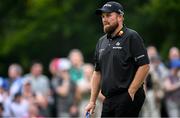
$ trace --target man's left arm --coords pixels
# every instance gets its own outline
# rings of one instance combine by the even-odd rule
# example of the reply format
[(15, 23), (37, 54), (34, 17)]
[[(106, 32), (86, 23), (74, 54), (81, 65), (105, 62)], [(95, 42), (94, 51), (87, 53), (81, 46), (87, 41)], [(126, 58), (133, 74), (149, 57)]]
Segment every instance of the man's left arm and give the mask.
[(149, 68), (150, 70), (149, 64), (145, 64), (145, 65), (140, 66), (137, 71), (133, 80), (129, 87), (128, 91), (130, 96), (131, 96), (132, 100), (134, 100), (134, 96), (136, 92), (142, 85), (148, 74)]
[(133, 101), (134, 97), (134, 96), (136, 92), (142, 85), (148, 74), (149, 68), (150, 68), (149, 65), (149, 61), (146, 48), (145, 48), (143, 40), (137, 32), (133, 32), (135, 33), (132, 33), (132, 35), (130, 43), (130, 48), (133, 59), (134, 57), (135, 66), (139, 67), (138, 68), (130, 85), (128, 89), (129, 94), (131, 97)]

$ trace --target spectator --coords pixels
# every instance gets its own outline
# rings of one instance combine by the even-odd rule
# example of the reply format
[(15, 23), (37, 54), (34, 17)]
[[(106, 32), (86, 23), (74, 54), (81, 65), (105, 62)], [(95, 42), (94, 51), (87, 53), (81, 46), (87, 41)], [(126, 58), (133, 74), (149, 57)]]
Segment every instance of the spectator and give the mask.
[(39, 115), (45, 117), (50, 117), (50, 113), (48, 101), (47, 97), (40, 93), (39, 93), (37, 94), (36, 94), (35, 98), (35, 102), (37, 105), (39, 109)]
[(8, 94), (6, 82), (3, 78), (0, 77), (0, 103), (4, 103), (4, 102), (8, 96)]
[(60, 58), (58, 66), (57, 78), (55, 79), (54, 80), (56, 84), (53, 89), (54, 89), (55, 93), (56, 91), (57, 103), (56, 105), (57, 109), (58, 117), (64, 117), (77, 116), (77, 108), (75, 103), (76, 101), (75, 97), (76, 93), (76, 87), (74, 83), (70, 78), (69, 71), (70, 67), (70, 63), (67, 59), (63, 58)]
[(83, 77), (83, 75), (82, 66), (84, 62), (82, 52), (81, 51), (77, 49), (74, 49), (70, 51), (69, 56), (70, 62), (71, 60), (72, 67), (71, 67), (69, 72), (70, 72), (71, 79), (76, 83), (77, 83), (77, 81)]
[(180, 59), (176, 59), (178, 60), (172, 60), (170, 63), (170, 68), (171, 66), (170, 73), (170, 74), (168, 78), (167, 77), (164, 83), (165, 88), (166, 92), (166, 103), (168, 107), (167, 107), (169, 115), (170, 118), (179, 117), (180, 117), (180, 101), (179, 103), (180, 97)]
[(80, 113), (80, 117), (83, 117), (84, 115), (84, 109), (87, 104), (88, 104), (90, 96), (91, 84), (91, 79), (93, 72), (93, 66), (90, 64), (85, 64), (83, 67), (83, 75), (84, 75), (82, 79), (79, 80), (77, 85), (80, 92), (81, 97), (80, 106), (79, 104)]
[(18, 64), (12, 64), (9, 66), (8, 73), (9, 79), (10, 83), (9, 81), (10, 85), (10, 96), (13, 98), (16, 93), (21, 92), (23, 81), (22, 76), (21, 78), (22, 72), (23, 71), (21, 66)]
[(58, 66), (59, 58), (55, 58), (50, 62), (49, 66), (49, 70), (52, 75), (52, 76), (56, 76), (57, 70), (58, 70)]
[(11, 104), (10, 109), (11, 117), (17, 117), (21, 118), (22, 117), (26, 117), (28, 114), (28, 105), (27, 101), (25, 101), (22, 97), (21, 93), (16, 93), (14, 96), (14, 98)]
[[(80, 106), (79, 104), (80, 116), (81, 118), (84, 117), (84, 111), (85, 113), (84, 109), (87, 104), (88, 104), (90, 96), (91, 88), (91, 79), (94, 69), (92, 64), (84, 64), (82, 68), (83, 70), (83, 76), (84, 74), (83, 78), (78, 81), (78, 88), (80, 92), (81, 97)], [(94, 117), (100, 117), (101, 115), (102, 105), (102, 101), (99, 99), (98, 99), (96, 108), (97, 112), (94, 115)]]
[(22, 96), (24, 100), (25, 100), (30, 104), (34, 103), (35, 102), (34, 99), (35, 99), (34, 96), (35, 95), (32, 91), (31, 83), (30, 80), (26, 79), (23, 81), (22, 94)]
[(50, 90), (49, 84), (49, 80), (47, 76), (43, 75), (43, 66), (40, 62), (36, 62), (32, 64), (31, 68), (31, 72), (29, 74), (25, 75), (26, 80), (27, 79), (30, 79), (32, 88), (32, 91), (35, 93), (40, 93), (46, 96), (49, 96)]
[(5, 79), (2, 77), (0, 77), (0, 85), (3, 89), (4, 91), (8, 92), (9, 87), (9, 83), (7, 79)]
[(0, 118), (5, 118), (4, 113), (4, 107), (2, 102), (0, 102)]
[(53, 116), (51, 117), (57, 117), (57, 109), (56, 108), (57, 102), (56, 91), (52, 88), (55, 88), (57, 84), (57, 80), (55, 79), (59, 78), (57, 76), (58, 66), (59, 61), (60, 63), (60, 59), (59, 58), (56, 58), (52, 59), (52, 60), (49, 65), (49, 70), (52, 76), (51, 79), (51, 93), (53, 98), (52, 101), (51, 108), (51, 112)]
[(3, 78), (0, 77), (0, 113), (1, 111), (0, 116), (1, 117), (5, 116), (3, 117), (8, 116), (10, 115), (8, 104), (8, 101), (10, 101), (10, 99), (8, 95), (7, 86), (7, 82), (6, 84), (7, 80), (6, 82)]
[(43, 117), (39, 114), (39, 110), (36, 104), (32, 104), (29, 106), (28, 113), (28, 117), (26, 118), (45, 118)]
[(149, 59), (151, 59), (151, 58), (156, 56), (159, 55), (157, 50), (155, 46), (149, 46), (147, 47), (148, 55)]
[(55, 91), (53, 91), (53, 87), (54, 89), (57, 84), (56, 82), (58, 81), (54, 80), (57, 78), (58, 66), (58, 65), (60, 62), (60, 58), (55, 58), (50, 62), (49, 66), (49, 70), (52, 76), (51, 81), (52, 92), (51, 90), (53, 96), (54, 94), (55, 96)]
[(169, 59), (167, 63), (168, 68), (170, 68), (170, 63), (173, 59), (174, 60), (180, 59), (180, 52), (178, 48), (176, 47), (171, 47), (169, 50)]
[(146, 80), (146, 98), (145, 103), (142, 110), (142, 116), (147, 117), (161, 117), (161, 112), (164, 112), (165, 107), (164, 104), (164, 95), (163, 84), (162, 84), (165, 78), (168, 74), (168, 70), (165, 66), (161, 60), (156, 48), (153, 46), (149, 46), (147, 49), (148, 54), (150, 61), (150, 69), (148, 77)]

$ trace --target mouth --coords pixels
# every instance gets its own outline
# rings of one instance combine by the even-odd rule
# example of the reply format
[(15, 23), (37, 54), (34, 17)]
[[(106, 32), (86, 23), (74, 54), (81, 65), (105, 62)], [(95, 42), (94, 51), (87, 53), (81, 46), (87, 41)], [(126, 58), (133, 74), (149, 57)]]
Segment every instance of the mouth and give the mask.
[(109, 24), (103, 24), (104, 28), (105, 27), (109, 26)]
[(102, 24), (105, 26), (110, 24), (106, 22), (105, 22)]

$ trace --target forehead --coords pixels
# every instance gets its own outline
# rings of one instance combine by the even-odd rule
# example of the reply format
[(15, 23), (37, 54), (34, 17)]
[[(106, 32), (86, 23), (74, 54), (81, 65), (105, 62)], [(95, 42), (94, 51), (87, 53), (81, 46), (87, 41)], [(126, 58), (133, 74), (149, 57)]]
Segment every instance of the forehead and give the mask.
[(102, 12), (101, 16), (110, 15), (118, 16), (117, 15), (119, 14), (115, 12)]

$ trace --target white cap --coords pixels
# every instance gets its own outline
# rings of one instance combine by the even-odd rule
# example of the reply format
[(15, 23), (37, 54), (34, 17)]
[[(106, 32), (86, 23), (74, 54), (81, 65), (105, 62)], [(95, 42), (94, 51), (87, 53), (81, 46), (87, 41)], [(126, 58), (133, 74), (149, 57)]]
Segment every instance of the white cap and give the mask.
[(58, 64), (58, 70), (69, 70), (71, 66), (71, 65), (70, 61), (66, 58), (60, 58)]

